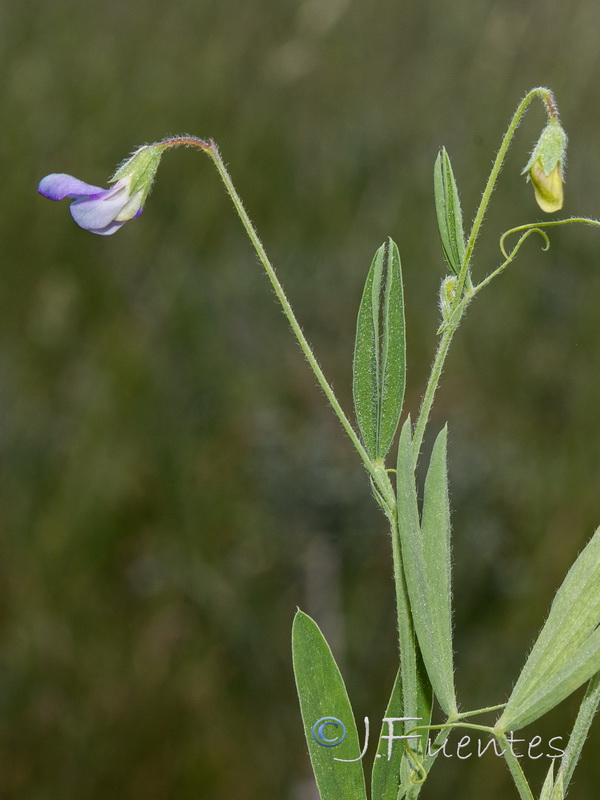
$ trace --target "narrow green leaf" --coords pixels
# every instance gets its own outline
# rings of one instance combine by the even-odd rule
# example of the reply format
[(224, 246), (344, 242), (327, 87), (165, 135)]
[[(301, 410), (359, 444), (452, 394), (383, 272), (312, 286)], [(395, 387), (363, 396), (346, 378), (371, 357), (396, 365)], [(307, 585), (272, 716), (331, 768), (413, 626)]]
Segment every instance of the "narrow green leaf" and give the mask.
[(403, 288), (399, 251), (395, 243), (389, 238), (386, 254), (385, 284), (381, 349), (381, 393), (378, 432), (378, 458), (383, 459), (392, 445), (398, 426), (402, 410), (405, 390), (406, 370), (405, 327)]
[(417, 638), (412, 596), (411, 598), (407, 572), (406, 556), (409, 546), (408, 542), (419, 536), (419, 522), (412, 462), (412, 448), (411, 419), (409, 415), (401, 430), (397, 459), (397, 529), (405, 587), (405, 612), (412, 622), (410, 637), (400, 652), (401, 664), (403, 675), (404, 708), (407, 716), (416, 716), (418, 697), (418, 681), (416, 652), (417, 648)]
[[(449, 518), (446, 479), (445, 451), (446, 439), (445, 431), (438, 438), (427, 480), (427, 542), (420, 526), (412, 454), (410, 423), (408, 419), (402, 429), (399, 445), (397, 471), (397, 491), (398, 523), (406, 581), (417, 638), (427, 672), (438, 701), (447, 715), (457, 711), (454, 689), (450, 619), (449, 544)], [(443, 558), (441, 564), (433, 563), (436, 557)], [(437, 586), (435, 582), (441, 576), (442, 586)], [(441, 596), (446, 589), (448, 596)]]
[(442, 707), (447, 711), (456, 709), (453, 667), (451, 591), (450, 514), (448, 491), (447, 464), (447, 426), (439, 433), (433, 448), (425, 484), (421, 527), (422, 531), (424, 568), (433, 638), (435, 642), (435, 656), (438, 663), (438, 675), (442, 686), (443, 698), (439, 697)]
[(376, 252), (367, 277), (358, 313), (353, 369), (353, 391), (355, 410), (359, 427), (366, 450), (372, 458), (376, 458), (379, 409), (379, 300), (385, 248), (383, 244)]
[(363, 440), (368, 453), (375, 460), (383, 460), (393, 441), (398, 425), (402, 408), (405, 386), (405, 328), (403, 294), (400, 260), (397, 245), (390, 239), (377, 250), (367, 277), (358, 315), (353, 370), (353, 392), (356, 415)]
[[(420, 721), (407, 725), (408, 729), (418, 726), (427, 726), (431, 724), (433, 708), (433, 689), (422, 658), (421, 654), (418, 652), (417, 663), (417, 675), (418, 679), (417, 688), (417, 711), (416, 715)], [(427, 751), (427, 741), (429, 737), (430, 731), (422, 731), (421, 740), (417, 749), (422, 760)], [(413, 749), (415, 749), (414, 744), (410, 744)]]
[(546, 675), (546, 681), (536, 686), (531, 682), (520, 694), (516, 703), (511, 701), (500, 727), (510, 730), (515, 730), (524, 727), (542, 716), (581, 686), (600, 669), (600, 629), (598, 629), (578, 648), (571, 652), (570, 660)]
[(562, 769), (560, 769), (555, 782), (550, 800), (564, 800), (564, 796), (563, 775)]
[(442, 147), (436, 159), (434, 167), (434, 194), (438, 224), (444, 255), (449, 267), (454, 274), (458, 276), (465, 254), (465, 242), (461, 209), (459, 195), (450, 160), (446, 150)]
[[(401, 800), (405, 792), (400, 793), (400, 767), (404, 751), (401, 741), (391, 742), (391, 748), (389, 739), (381, 738), (390, 734), (390, 723), (384, 721), (381, 728), (380, 737), (373, 765), (371, 784), (371, 797), (380, 800)], [(400, 719), (403, 715), (401, 670), (397, 674), (385, 714), (385, 719)], [(403, 722), (391, 723), (396, 727), (392, 728), (395, 735), (398, 730), (403, 729)]]
[(552, 761), (549, 768), (543, 784), (539, 800), (551, 800), (551, 797), (554, 784), (554, 762)]
[(579, 709), (561, 764), (561, 770), (564, 775), (564, 789), (566, 790), (571, 780), (574, 769), (581, 755), (582, 750), (594, 717), (600, 704), (600, 671), (592, 679), (589, 683)]
[(554, 780), (554, 762), (552, 762), (544, 781), (540, 796), (540, 800), (564, 800), (563, 770), (561, 766), (557, 775), (556, 780)]
[(358, 732), (344, 682), (326, 640), (315, 622), (299, 610), (295, 617), (292, 630), (292, 644), (294, 671), (305, 733), (312, 765), (321, 800), (366, 800), (366, 791)]
[(547, 620), (529, 656), (497, 725), (501, 730), (516, 730), (532, 722), (552, 708), (600, 670), (600, 564), (600, 529), (598, 529), (569, 571), (554, 600)]

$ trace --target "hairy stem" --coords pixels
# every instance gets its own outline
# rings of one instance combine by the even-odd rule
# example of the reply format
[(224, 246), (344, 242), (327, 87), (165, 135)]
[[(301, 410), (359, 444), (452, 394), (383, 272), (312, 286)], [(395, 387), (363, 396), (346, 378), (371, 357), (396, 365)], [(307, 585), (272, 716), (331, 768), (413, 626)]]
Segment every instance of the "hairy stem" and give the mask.
[(330, 384), (327, 380), (306, 338), (296, 317), (262, 243), (252, 223), (228, 172), (215, 141), (204, 142), (187, 137), (180, 140), (170, 140), (167, 146), (174, 146), (178, 143), (199, 147), (209, 155), (215, 165), (245, 230), (264, 269), (295, 337), (309, 365), (335, 413), (379, 491), (388, 503), (393, 502), (393, 492), (387, 473), (372, 461), (340, 404)]
[[(452, 312), (440, 340), (418, 416), (413, 441), (413, 459), (416, 466), (434, 398), (452, 338), (458, 327), (467, 302), (474, 296), (468, 280), (470, 263), (475, 245), (494, 189), (504, 162), (506, 155), (520, 122), (532, 101), (538, 96), (544, 103), (549, 117), (555, 118), (557, 114), (553, 96), (550, 90), (543, 87), (539, 87), (530, 91), (523, 99), (516, 110), (501, 143), (481, 198), (465, 249), (465, 254), (458, 277)], [(463, 309), (459, 311), (462, 303)]]
[(415, 716), (417, 709), (417, 675), (416, 652), (417, 645), (402, 561), (400, 536), (396, 519), (390, 520), (391, 528), (393, 563), (396, 598), (398, 633), (404, 716), (410, 717)]
[(428, 422), (431, 409), (452, 339), (458, 326), (458, 322), (454, 325), (447, 328), (441, 336), (431, 370), (425, 393), (422, 401), (413, 436), (413, 463), (416, 468), (418, 460), (426, 426)]
[(481, 227), (487, 209), (506, 156), (520, 122), (532, 101), (538, 97), (544, 102), (548, 115), (555, 118), (557, 114), (553, 96), (549, 89), (542, 87), (538, 87), (531, 90), (523, 99), (517, 108), (510, 122), (495, 159), (478, 208), (474, 220), (465, 250), (465, 255), (458, 278), (457, 289), (457, 305), (461, 298), (472, 255)]
[(519, 793), (521, 800), (535, 800), (517, 757), (512, 750), (505, 734), (497, 731), (495, 734), (498, 741), (503, 750), (503, 755), (513, 778), (516, 787)]

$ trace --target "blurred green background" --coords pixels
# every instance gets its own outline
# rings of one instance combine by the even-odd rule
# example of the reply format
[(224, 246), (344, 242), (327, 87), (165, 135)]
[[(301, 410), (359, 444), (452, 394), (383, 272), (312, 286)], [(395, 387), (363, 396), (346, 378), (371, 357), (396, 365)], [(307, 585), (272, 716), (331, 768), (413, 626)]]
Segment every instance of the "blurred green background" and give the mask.
[[(34, 191), (43, 174), (61, 170), (101, 185), (124, 156), (139, 144), (183, 132), (216, 139), (318, 356), (348, 410), (355, 312), (372, 253), (389, 233), (398, 241), (403, 259), (409, 347), (408, 411), (417, 410), (435, 343), (438, 284), (444, 273), (433, 209), (431, 167), (442, 143), (453, 159), (466, 219), (470, 221), (499, 140), (519, 99), (535, 84), (553, 87), (571, 143), (565, 213), (599, 216), (600, 8), (595, 0), (404, 2), (353, 0), (137, 0), (90, 3), (79, 0), (7, 0), (0, 10), (1, 184), (0, 447), (1, 456), (0, 793), (1, 800), (255, 798), (314, 799), (294, 690), (288, 635), (297, 604), (320, 621), (343, 668), (358, 717), (381, 718), (397, 665), (390, 555), (385, 523), (372, 501), (366, 477), (308, 371), (208, 158), (184, 149), (167, 155), (143, 217), (106, 240), (76, 228), (65, 204), (51, 204)], [(551, 252), (542, 255), (534, 239), (523, 248), (519, 261), (473, 304), (456, 340), (434, 411), (433, 430), (448, 420), (454, 533), (457, 681), (464, 708), (504, 700), (565, 571), (600, 520), (599, 232), (575, 227), (553, 231)], [(502, 230), (541, 217), (520, 172), (545, 117), (535, 106), (521, 127), (493, 202), (474, 267), (480, 277), (499, 262), (497, 239)], [(503, 763), (491, 756), (438, 766), (422, 796), (498, 800), (515, 795)], [(588, 800), (598, 796), (600, 732), (587, 745), (571, 796)], [(577, 706), (570, 700), (524, 735), (567, 736)], [(537, 787), (549, 761), (525, 764)]]

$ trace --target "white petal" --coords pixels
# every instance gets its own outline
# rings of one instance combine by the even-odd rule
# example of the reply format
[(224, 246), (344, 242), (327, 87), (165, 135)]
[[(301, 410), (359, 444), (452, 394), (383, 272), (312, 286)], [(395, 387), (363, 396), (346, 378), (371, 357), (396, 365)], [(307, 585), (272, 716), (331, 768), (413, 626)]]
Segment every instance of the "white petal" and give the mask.
[(72, 217), (79, 226), (87, 230), (93, 231), (103, 229), (116, 219), (129, 200), (127, 186), (117, 184), (100, 194), (92, 197), (82, 197), (71, 204), (70, 209)]

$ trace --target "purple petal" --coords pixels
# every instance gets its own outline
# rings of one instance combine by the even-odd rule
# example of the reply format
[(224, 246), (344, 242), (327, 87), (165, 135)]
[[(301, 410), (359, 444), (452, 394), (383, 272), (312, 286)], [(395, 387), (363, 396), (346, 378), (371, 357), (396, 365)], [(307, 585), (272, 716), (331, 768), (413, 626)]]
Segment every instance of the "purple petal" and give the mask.
[(53, 200), (61, 200), (67, 197), (75, 198), (92, 196), (100, 194), (106, 191), (110, 191), (94, 185), (88, 184), (74, 177), (67, 174), (51, 174), (44, 177), (40, 182), (38, 188), (38, 192), (47, 198)]
[(102, 194), (94, 196), (83, 196), (73, 202), (70, 207), (72, 217), (79, 226), (89, 231), (96, 232), (104, 229), (112, 223), (129, 200), (127, 186), (116, 184), (108, 190), (103, 190)]

